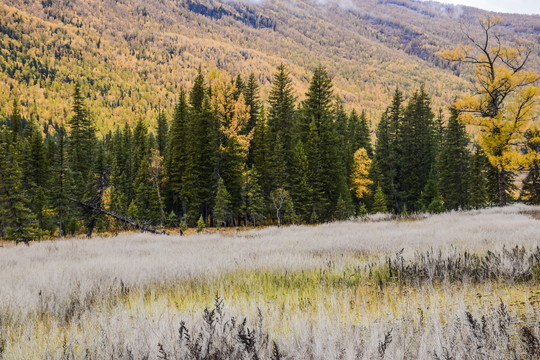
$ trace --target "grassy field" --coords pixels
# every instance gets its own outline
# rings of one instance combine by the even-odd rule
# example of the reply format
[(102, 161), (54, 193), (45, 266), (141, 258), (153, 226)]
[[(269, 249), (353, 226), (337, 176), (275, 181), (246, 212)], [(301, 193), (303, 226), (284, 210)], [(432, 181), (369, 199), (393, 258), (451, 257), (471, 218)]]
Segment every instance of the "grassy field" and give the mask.
[(126, 234), (111, 238), (79, 239), (36, 243), (29, 246), (5, 246), (0, 249), (0, 359), (430, 359), (539, 359), (540, 352), (540, 207), (518, 206), (395, 220), (379, 215), (367, 219), (312, 227), (305, 226), (186, 236), (156, 236), (141, 234)]

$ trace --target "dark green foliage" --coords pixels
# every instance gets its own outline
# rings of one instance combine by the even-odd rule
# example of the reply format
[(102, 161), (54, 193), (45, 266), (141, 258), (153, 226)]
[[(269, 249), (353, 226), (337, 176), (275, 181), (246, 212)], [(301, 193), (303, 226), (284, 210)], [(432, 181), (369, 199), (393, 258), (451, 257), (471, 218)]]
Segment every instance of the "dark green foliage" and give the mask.
[(464, 125), (458, 121), (458, 112), (453, 108), (450, 109), (451, 115), (447, 125), (443, 132), (443, 139), (440, 150), (437, 167), (438, 169), (439, 189), (447, 209), (452, 210), (463, 209), (467, 207), (468, 193), (467, 184), (470, 153), (467, 147), (469, 142)]
[(37, 239), (41, 236), (35, 216), (30, 207), (30, 200), (27, 193), (23, 190), (23, 175), (19, 164), (21, 163), (20, 154), (17, 148), (16, 144), (10, 144), (10, 138), (13, 134), (3, 129), (0, 132), (0, 216), (2, 237), (13, 240), (26, 242)]
[(415, 209), (415, 204), (421, 193), (427, 181), (435, 160), (435, 151), (433, 114), (430, 107), (430, 100), (422, 85), (420, 90), (414, 93), (405, 110), (403, 118), (399, 128), (398, 147), (398, 162), (399, 166), (398, 173), (399, 178), (400, 200), (400, 204), (407, 204), (409, 209)]
[(528, 172), (523, 182), (523, 186), (520, 198), (522, 200), (532, 204), (540, 204), (540, 129), (532, 129), (525, 134), (527, 150), (529, 154), (533, 155), (533, 159), (528, 168)]
[(300, 140), (294, 150), (293, 167), (293, 172), (291, 176), (291, 190), (292, 198), (294, 202), (299, 220), (303, 222), (309, 222), (313, 210), (311, 204), (311, 198), (312, 188), (309, 179), (309, 162), (302, 142)]
[(374, 196), (374, 200), (372, 208), (372, 213), (385, 213), (388, 211), (386, 202), (386, 198), (380, 185), (378, 185)]
[(393, 208), (395, 212), (400, 212), (399, 197), (400, 197), (399, 170), (399, 157), (401, 153), (399, 149), (400, 142), (399, 129), (401, 125), (403, 117), (403, 98), (400, 90), (396, 89), (391, 105), (382, 116), (376, 131), (377, 139), (375, 149), (375, 155), (371, 173), (374, 184), (378, 184), (382, 187), (382, 192), (388, 196)]
[(299, 128), (299, 135), (306, 145), (305, 149), (309, 167), (309, 180), (312, 186), (311, 198), (313, 209), (321, 219), (326, 220), (330, 219), (339, 197), (339, 187), (347, 183), (344, 165), (339, 156), (339, 141), (334, 120), (332, 83), (326, 71), (322, 66), (318, 66), (315, 71), (305, 100), (302, 105), (302, 117)]
[(189, 222), (195, 221), (201, 214), (207, 223), (208, 219), (213, 207), (215, 192), (215, 185), (217, 181), (216, 171), (218, 147), (218, 132), (217, 123), (210, 107), (209, 100), (204, 94), (204, 80), (198, 77), (194, 87), (190, 94), (190, 99), (198, 101), (202, 93), (202, 102), (200, 106), (192, 106), (186, 129), (186, 133), (190, 135), (186, 137), (186, 170), (183, 178), (185, 189)]
[(157, 145), (157, 149), (159, 150), (159, 154), (164, 157), (166, 155), (166, 151), (168, 140), (168, 124), (166, 116), (163, 110), (161, 110), (158, 117), (157, 122), (158, 127), (157, 128), (157, 139), (156, 137)]
[(430, 204), (434, 203), (433, 206), (438, 206), (440, 201), (441, 201), (439, 192), (438, 185), (433, 172), (431, 172), (428, 180), (415, 207), (418, 211), (427, 212), (431, 212), (427, 209), (432, 205)]
[(70, 158), (70, 165), (74, 180), (73, 187), (73, 194), (75, 198), (82, 199), (84, 193), (86, 188), (86, 181), (93, 170), (96, 141), (95, 135), (96, 131), (94, 124), (89, 115), (84, 105), (84, 100), (79, 85), (76, 85), (74, 90), (72, 111), (73, 115), (68, 121), (69, 133), (68, 142)]
[[(281, 63), (274, 77), (268, 100), (270, 105), (268, 120), (272, 155), (269, 162), (272, 173), (273, 182), (270, 187), (288, 187), (288, 175), (290, 172), (290, 163), (293, 145), (295, 118), (295, 98), (293, 94), (292, 80), (285, 65)], [(262, 168), (258, 163), (257, 165), (261, 170)]]
[(221, 177), (218, 182), (218, 186), (217, 190), (216, 201), (213, 211), (215, 224), (218, 228), (222, 226), (226, 226), (231, 222), (233, 215), (231, 204), (230, 194), (225, 186), (224, 182)]
[(475, 145), (475, 150), (471, 157), (467, 180), (468, 198), (466, 207), (476, 209), (484, 207), (489, 203), (488, 190), (488, 174), (489, 162), (479, 145)]
[(14, 136), (21, 135), (22, 133), (22, 120), (19, 108), (19, 102), (17, 98), (16, 97), (13, 101), (12, 111), (11, 115), (9, 119), (10, 121), (10, 128)]
[(184, 90), (181, 90), (178, 101), (175, 108), (170, 130), (166, 164), (165, 166), (168, 179), (168, 186), (167, 184), (169, 206), (174, 210), (176, 214), (184, 214), (185, 204), (185, 195), (183, 183), (183, 178), (186, 166), (186, 124), (188, 116), (188, 109), (186, 97)]
[(264, 214), (265, 200), (263, 192), (261, 187), (259, 183), (260, 176), (255, 167), (253, 167), (248, 173), (247, 196), (247, 213), (251, 220), (253, 226), (257, 226), (257, 224), (261, 224), (264, 219)]

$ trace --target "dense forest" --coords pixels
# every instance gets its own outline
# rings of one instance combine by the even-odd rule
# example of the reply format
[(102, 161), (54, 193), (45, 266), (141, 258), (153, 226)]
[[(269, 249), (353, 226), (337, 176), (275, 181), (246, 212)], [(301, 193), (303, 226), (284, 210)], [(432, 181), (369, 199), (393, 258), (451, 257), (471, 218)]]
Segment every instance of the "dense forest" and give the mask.
[[(209, 227), (318, 223), (344, 219), (373, 212), (391, 212), (397, 214), (479, 208), (496, 203), (498, 198), (497, 169), (491, 165), (481, 147), (472, 141), (458, 118), (458, 111), (451, 108), (446, 120), (441, 110), (433, 111), (428, 89), (421, 86), (406, 98), (399, 88), (378, 123), (374, 145), (365, 112), (346, 111), (342, 101), (334, 92), (332, 81), (323, 65), (315, 69), (303, 101), (298, 102), (287, 67), (281, 64), (274, 75), (268, 98), (263, 102), (257, 77), (230, 77), (224, 73), (207, 80), (200, 68), (189, 92), (181, 89), (170, 118), (167, 109), (160, 109), (156, 127), (150, 127), (141, 117), (132, 129), (128, 124), (99, 136), (94, 120), (88, 113), (80, 86), (75, 86), (71, 111), (66, 124), (54, 124), (55, 131), (47, 134), (33, 116), (22, 116), (16, 99), (0, 128), (0, 231), (2, 238), (26, 241), (59, 235), (98, 231), (120, 231), (135, 223), (154, 228), (167, 227)], [(521, 189), (508, 185), (508, 196), (532, 203), (540, 203), (540, 165), (537, 161), (523, 171), (527, 173)], [(522, 151), (540, 151), (537, 141), (526, 141)], [(506, 184), (514, 184), (515, 173), (506, 171)], [(539, 134), (528, 132), (525, 139), (538, 139)]]

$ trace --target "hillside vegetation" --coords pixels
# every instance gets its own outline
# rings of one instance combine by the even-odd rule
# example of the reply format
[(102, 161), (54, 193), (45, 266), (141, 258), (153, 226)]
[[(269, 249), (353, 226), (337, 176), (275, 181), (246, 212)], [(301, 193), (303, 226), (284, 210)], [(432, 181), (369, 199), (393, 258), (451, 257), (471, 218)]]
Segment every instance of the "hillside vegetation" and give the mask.
[[(26, 2), (7, 0), (0, 3), (0, 114), (9, 115), (13, 97), (20, 97), (24, 117), (36, 117), (44, 124), (66, 121), (74, 82), (80, 82), (84, 93), (89, 98), (88, 105), (99, 129), (106, 131), (140, 118), (155, 124), (159, 106), (171, 112), (181, 87), (189, 89), (199, 64), (206, 73), (214, 69), (246, 77), (252, 71), (267, 92), (275, 67), (284, 60), (289, 66), (297, 96), (305, 93), (310, 75), (319, 63), (331, 70), (337, 94), (347, 103), (358, 110), (366, 110), (369, 120), (376, 123), (389, 101), (396, 86), (409, 94), (423, 82), (432, 95), (435, 108), (447, 107), (452, 98), (470, 90), (466, 78), (469, 68), (450, 65), (436, 56), (437, 51), (454, 47), (465, 38), (462, 31), (475, 23), (481, 11), (470, 8), (402, 0), (380, 0), (312, 2), (308, 0), (248, 2), (241, 1), (223, 2), (208, 0), (120, 0), (91, 0), (85, 1), (47, 0)], [(540, 41), (538, 16), (505, 15), (501, 35), (503, 41), (511, 41), (516, 34), (536, 42)], [(530, 61), (531, 69), (538, 72), (540, 64), (536, 52)], [(51, 125), (45, 131), (55, 131)]]

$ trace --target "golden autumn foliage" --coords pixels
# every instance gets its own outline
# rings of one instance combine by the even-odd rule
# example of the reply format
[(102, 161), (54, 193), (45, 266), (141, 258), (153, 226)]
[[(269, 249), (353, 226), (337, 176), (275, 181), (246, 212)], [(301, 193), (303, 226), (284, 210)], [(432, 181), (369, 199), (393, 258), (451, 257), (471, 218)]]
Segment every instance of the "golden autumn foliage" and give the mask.
[[(530, 156), (526, 156), (521, 150), (525, 132), (534, 125), (538, 97), (540, 90), (536, 84), (540, 77), (537, 73), (524, 69), (531, 55), (533, 47), (524, 40), (518, 40), (513, 47), (501, 44), (500, 38), (493, 30), (496, 26), (502, 23), (502, 18), (494, 16), (480, 17), (479, 22), (482, 29), (482, 36), (479, 40), (467, 35), (472, 46), (459, 45), (455, 50), (444, 51), (439, 55), (448, 60), (472, 64), (474, 68), (474, 74), (476, 95), (464, 97), (455, 102), (455, 106), (460, 112), (460, 119), (465, 123), (479, 128), (479, 141), (491, 164), (499, 169), (499, 173), (526, 165), (530, 160)], [(506, 199), (501, 198), (501, 205)], [(504, 182), (498, 185), (504, 187)]]
[(360, 199), (369, 194), (369, 187), (373, 182), (369, 178), (369, 171), (372, 161), (369, 157), (365, 148), (361, 148), (356, 151), (354, 155), (354, 159), (353, 168), (351, 174), (351, 190), (355, 192), (356, 197)]
[[(234, 99), (234, 86), (230, 80), (226, 75), (222, 74), (215, 81), (213, 85), (213, 91), (215, 95), (213, 100), (216, 113), (220, 126), (220, 131), (226, 137), (228, 146), (234, 146), (236, 152), (240, 154), (244, 158), (247, 156), (250, 142), (253, 136), (253, 131), (245, 135), (244, 130), (250, 118), (250, 107), (246, 105), (244, 95), (240, 94), (237, 100)], [(227, 150), (222, 147), (222, 151)]]

